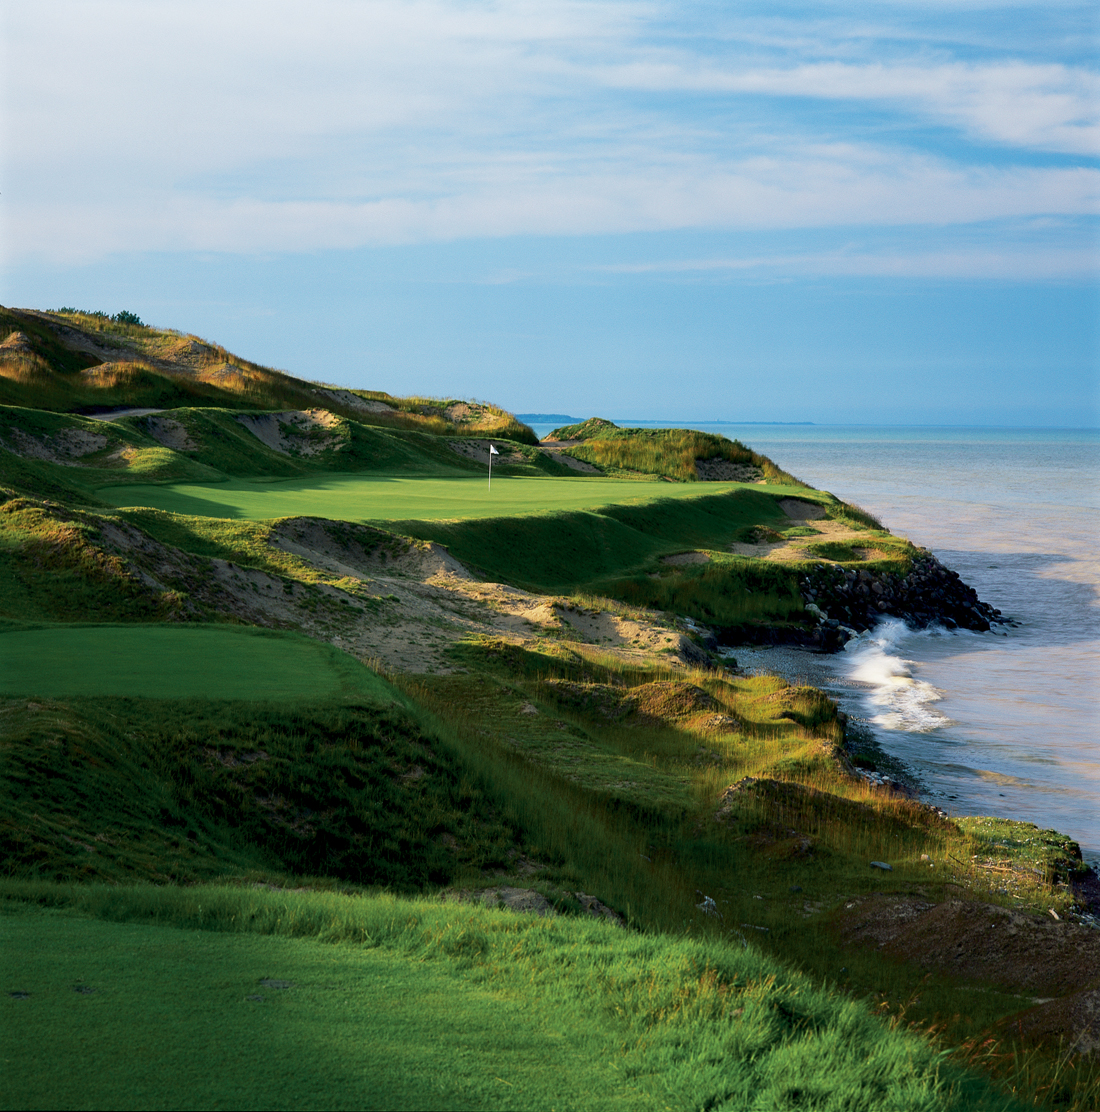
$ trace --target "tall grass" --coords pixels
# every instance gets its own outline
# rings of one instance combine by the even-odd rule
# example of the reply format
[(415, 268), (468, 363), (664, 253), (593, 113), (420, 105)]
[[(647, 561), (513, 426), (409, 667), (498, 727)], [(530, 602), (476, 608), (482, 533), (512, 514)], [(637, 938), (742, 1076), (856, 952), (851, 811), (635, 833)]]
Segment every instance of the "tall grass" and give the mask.
[[(216, 888), (175, 889), (86, 887), (69, 891), (9, 882), (0, 886), (2, 898), (78, 910), (111, 921), (321, 940), (334, 945), (354, 944), (463, 970), (500, 993), (523, 992), (568, 1028), (597, 1017), (606, 1037), (579, 1050), (573, 1068), (585, 1071), (588, 1056), (615, 1053), (621, 1082), (672, 1107), (792, 1109), (809, 1106), (829, 1112), (873, 1112), (886, 1106), (940, 1112), (956, 1109), (1010, 1110), (1022, 1107), (977, 1076), (952, 1065), (922, 1039), (877, 1020), (866, 1007), (823, 990), (750, 949), (708, 941), (627, 933), (598, 923), (527, 919), (482, 909), (373, 897)], [(483, 1047), (496, 1059), (507, 1050)]]
[[(431, 716), (424, 720), (478, 775), (536, 854), (601, 894), (637, 927), (718, 937), (737, 945), (742, 936), (825, 980), (841, 979), (849, 991), (897, 1001), (920, 996), (908, 1009), (907, 1022), (945, 1025), (935, 1029), (950, 1043), (978, 1039), (1019, 1003), (1012, 997), (967, 995), (964, 1009), (952, 980), (884, 962), (874, 951), (845, 950), (843, 975), (834, 941), (825, 926), (804, 922), (803, 901), (863, 895), (962, 885), (996, 903), (1001, 882), (971, 860), (977, 842), (933, 811), (845, 775), (830, 755), (840, 736), (834, 708), (819, 693), (766, 679), (729, 681), (711, 673), (636, 669), (586, 646), (563, 645), (548, 656), (501, 645), (489, 654), (501, 671), (491, 681), (483, 666), (449, 683), (398, 681)], [(623, 693), (655, 680), (693, 683), (713, 696), (738, 725), (732, 733), (716, 734), (687, 720), (642, 729), (546, 698), (544, 682), (555, 674), (576, 683), (603, 683)], [(554, 757), (562, 724), (602, 745), (652, 763), (653, 777), (691, 781), (693, 798), (650, 786), (642, 798), (624, 788), (608, 791), (598, 776)], [(1034, 873), (1012, 896), (1064, 909), (1066, 895)], [(1045, 1071), (1020, 1046), (1032, 1080), (1013, 1075), (1012, 1083), (1036, 1096), (1055, 1065), (1048, 1056)], [(723, 788), (746, 775), (764, 779), (734, 795), (722, 823), (714, 820), (717, 797)], [(723, 919), (709, 919), (698, 912), (699, 890), (715, 898)], [(867, 865), (872, 859), (892, 862), (890, 881)], [(1075, 1065), (1073, 1077), (1096, 1087)], [(538, 717), (523, 713), (523, 705), (540, 708)], [(1072, 1107), (1090, 1108), (1087, 1098)]]
[[(192, 336), (146, 326), (132, 313), (83, 312), (68, 308), (45, 315), (126, 353), (123, 362), (108, 363), (102, 371), (98, 357), (75, 351), (46, 326), (39, 315), (0, 308), (0, 340), (14, 331), (27, 335), (31, 351), (0, 351), (0, 403), (63, 412), (92, 412), (116, 407), (167, 408), (190, 406), (266, 410), (324, 408), (366, 424), (427, 433), (437, 436), (487, 435), (528, 444), (538, 443), (534, 432), (501, 407), (478, 402), (479, 419), (464, 424), (448, 419), (443, 411), (455, 401), (393, 397), (382, 392), (353, 391), (362, 397), (386, 402), (392, 412), (372, 413), (334, 398), (319, 396), (310, 384), (283, 372), (239, 357), (220, 345)], [(182, 360), (174, 349), (186, 341), (191, 346)]]
[(713, 559), (709, 563), (672, 569), (656, 577), (644, 573), (625, 578), (602, 581), (599, 585), (603, 592), (633, 605), (691, 616), (712, 625), (727, 627), (797, 621), (804, 616), (804, 606), (794, 573), (785, 568), (746, 561)]
[(606, 469), (632, 471), (668, 477), (680, 481), (697, 481), (696, 460), (721, 460), (758, 469), (766, 480), (796, 486), (806, 485), (775, 465), (769, 458), (746, 447), (738, 441), (707, 433), (684, 429), (624, 429), (599, 419), (591, 419), (581, 424), (557, 430), (553, 435), (560, 439), (579, 439), (583, 442), (569, 449), (571, 455)]

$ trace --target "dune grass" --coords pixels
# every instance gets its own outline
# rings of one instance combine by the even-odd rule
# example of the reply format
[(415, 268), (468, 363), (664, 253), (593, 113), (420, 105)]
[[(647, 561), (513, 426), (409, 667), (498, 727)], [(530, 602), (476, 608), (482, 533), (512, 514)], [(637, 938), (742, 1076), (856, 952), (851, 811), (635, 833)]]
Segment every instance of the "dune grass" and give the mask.
[(766, 457), (741, 444), (718, 435), (687, 429), (620, 428), (605, 419), (593, 418), (578, 424), (559, 428), (549, 435), (555, 439), (582, 441), (569, 449), (571, 455), (613, 472), (622, 470), (664, 476), (683, 482), (698, 481), (697, 460), (717, 460), (754, 467), (765, 480), (791, 486), (805, 486)]
[[(0, 346), (0, 404), (65, 413), (97, 412), (114, 407), (173, 409), (184, 405), (225, 409), (298, 410), (321, 406), (365, 424), (438, 436), (470, 435), (499, 437), (529, 444), (538, 443), (533, 431), (505, 410), (487, 403), (465, 403), (456, 399), (400, 398), (382, 392), (323, 387), (243, 358), (197, 336), (149, 326), (130, 313), (85, 312), (67, 308), (41, 314), (0, 307), (0, 344), (13, 335), (18, 341), (13, 346)], [(73, 330), (107, 349), (110, 361), (106, 364), (79, 345), (68, 345)], [(59, 334), (50, 324), (63, 326), (70, 335)], [(363, 402), (382, 402), (384, 406), (370, 407)], [(455, 405), (465, 414), (456, 420)]]
[[(404, 892), (455, 881), (481, 887), (519, 851), (547, 866), (531, 883), (598, 893), (638, 929), (696, 936), (729, 952), (756, 951), (775, 976), (787, 962), (858, 997), (909, 1002), (907, 1022), (953, 1017), (947, 1038), (978, 1037), (1019, 1002), (991, 991), (976, 996), (945, 978), (923, 978), (870, 952), (845, 952), (842, 972), (828, 914), (839, 899), (862, 893), (937, 889), (961, 879), (954, 864), (931, 871), (918, 855), (969, 859), (970, 841), (939, 818), (843, 777), (828, 750), (840, 734), (834, 709), (819, 693), (774, 680), (625, 665), (589, 646), (549, 641), (536, 652), (492, 641), (471, 643), (458, 651), (454, 675), (404, 683), (380, 704), (128, 699), (5, 700), (0, 706), (4, 783), (0, 795), (4, 860), (22, 876), (194, 883), (228, 876), (280, 885), (385, 884)], [(719, 790), (744, 774), (793, 780), (787, 794), (742, 793), (722, 824), (712, 818)], [(238, 908), (205, 920), (217, 902), (200, 888), (183, 890), (191, 909), (182, 919), (163, 902), (154, 917), (181, 925), (232, 926)], [(317, 919), (277, 901), (263, 929), (308, 935)], [(844, 1076), (835, 1062), (817, 1076), (798, 1054), (787, 1062), (787, 1084)], [(691, 1011), (677, 1029), (680, 1044), (707, 1045), (706, 1023)], [(63, 899), (112, 902), (120, 890), (80, 886)], [(700, 889), (715, 900), (722, 919), (709, 918), (697, 909)], [(866, 864), (875, 858), (895, 865), (888, 881)], [(147, 890), (149, 899), (171, 901), (171, 887)], [(45, 886), (34, 899), (55, 900), (57, 889)], [(656, 1058), (655, 1071), (669, 1074), (669, 1060)]]
[[(974, 853), (987, 847), (934, 812), (846, 776), (831, 753), (840, 732), (833, 706), (813, 689), (794, 688), (772, 677), (730, 678), (709, 673), (629, 667), (589, 646), (547, 642), (536, 652), (487, 641), (467, 647), (469, 673), (403, 686), (434, 714), (427, 720), (470, 766), (492, 780), (505, 818), (523, 832), (530, 851), (600, 894), (637, 926), (723, 938), (729, 945), (749, 944), (859, 998), (869, 998), (908, 1023), (937, 1030), (949, 1043), (1000, 1044), (1006, 1036), (990, 1037), (999, 1020), (1020, 1010), (1020, 998), (984, 985), (980, 994), (949, 976), (886, 960), (873, 949), (839, 948), (835, 922), (846, 902), (876, 893), (941, 900), (965, 888), (973, 898), (1037, 908), (1066, 908), (1067, 889), (1055, 887), (1064, 847), (1047, 845), (1039, 872), (1022, 860), (1010, 895), (998, 894), (1005, 875), (984, 871)], [(1083, 1060), (1067, 1065), (1056, 1055), (1024, 1054), (998, 1049), (1000, 1067), (1023, 1092), (1060, 1093), (1065, 1107), (1089, 1108), (1087, 1094), (1074, 1104), (1073, 1086), (1095, 1095), (1097, 1081)], [(757, 784), (720, 801), (723, 789), (749, 775)], [(703, 894), (711, 897), (721, 918), (708, 918), (697, 907)], [(876, 859), (893, 865), (888, 875), (869, 866)]]
[[(0, 886), (7, 905), (0, 921), (5, 979), (21, 997), (6, 996), (3, 1006), (22, 1020), (3, 1029), (9, 1107), (37, 1107), (69, 1089), (75, 1103), (127, 1107), (178, 1107), (182, 1082), (196, 1085), (185, 1102), (253, 1107), (643, 1108), (927, 1110), (1020, 1108), (978, 1076), (965, 1074), (918, 1038), (874, 1019), (865, 1007), (821, 989), (752, 951), (719, 943), (639, 934), (575, 920), (532, 920), (497, 911), (370, 897), (228, 889), (59, 889), (8, 882)], [(96, 922), (40, 907), (74, 908), (100, 917)]]
[(716, 627), (741, 627), (762, 624), (775, 625), (798, 621), (804, 617), (804, 603), (798, 588), (797, 573), (790, 568), (740, 557), (715, 554), (707, 564), (662, 568), (657, 577), (643, 573), (604, 581), (599, 588), (609, 595), (635, 606), (646, 607), (687, 615)]
[(375, 689), (322, 700), (318, 695), (277, 701), (111, 697), (0, 698), (0, 847), (5, 872), (69, 880), (140, 880), (183, 883), (241, 873), (284, 882), (292, 874), (391, 886), (403, 892), (452, 881), (461, 871), (502, 864), (516, 841), (515, 829), (497, 818), (496, 805), (462, 762), (418, 725), (401, 694), (377, 678)]

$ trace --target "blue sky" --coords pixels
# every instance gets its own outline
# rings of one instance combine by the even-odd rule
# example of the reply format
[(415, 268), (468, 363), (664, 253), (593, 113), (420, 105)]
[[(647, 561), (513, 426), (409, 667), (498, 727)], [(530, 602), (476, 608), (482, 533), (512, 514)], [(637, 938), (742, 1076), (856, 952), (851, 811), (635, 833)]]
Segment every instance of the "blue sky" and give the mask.
[(1075, 2), (773, 3), (319, 0), (312, 3), (9, 0), (4, 7), (0, 149), (0, 301), (7, 305), (127, 309), (305, 377), (384, 390), (492, 398), (512, 409), (659, 419), (1094, 425), (1100, 423), (1098, 31), (1095, 5)]

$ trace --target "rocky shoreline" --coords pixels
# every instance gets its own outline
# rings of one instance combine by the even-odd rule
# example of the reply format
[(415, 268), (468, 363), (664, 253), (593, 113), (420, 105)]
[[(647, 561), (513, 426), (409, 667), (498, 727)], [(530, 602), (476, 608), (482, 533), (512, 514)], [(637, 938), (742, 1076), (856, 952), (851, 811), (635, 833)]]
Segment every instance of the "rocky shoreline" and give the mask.
[(884, 617), (896, 617), (917, 630), (938, 624), (950, 629), (960, 628), (982, 632), (990, 631), (994, 625), (1016, 625), (1000, 611), (979, 599), (977, 591), (925, 549), (918, 551), (907, 574), (846, 567), (832, 563), (818, 563), (801, 579), (799, 587), (806, 610), (816, 618), (816, 628), (803, 623), (764, 623), (714, 628), (717, 643), (726, 646), (791, 644), (829, 653), (839, 651), (852, 638), (871, 629)]
[(846, 635), (839, 641), (871, 628), (883, 617), (897, 617), (918, 630), (938, 623), (949, 629), (961, 628), (983, 632), (990, 631), (992, 624), (1009, 624), (1000, 611), (979, 599), (976, 590), (964, 582), (958, 573), (946, 567), (930, 552), (923, 550), (913, 560), (909, 574), (876, 573), (865, 569), (852, 569), (833, 564), (819, 564), (802, 580), (801, 591), (807, 608), (824, 625)]

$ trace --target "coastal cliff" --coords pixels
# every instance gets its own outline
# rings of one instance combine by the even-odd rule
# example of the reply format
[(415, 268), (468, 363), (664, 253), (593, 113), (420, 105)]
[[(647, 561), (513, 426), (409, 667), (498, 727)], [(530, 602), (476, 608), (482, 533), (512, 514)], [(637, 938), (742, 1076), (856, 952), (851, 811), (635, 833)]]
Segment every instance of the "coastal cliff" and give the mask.
[(980, 600), (975, 589), (963, 581), (958, 573), (944, 566), (932, 553), (922, 550), (912, 561), (911, 569), (906, 575), (865, 569), (844, 568), (834, 564), (819, 564), (801, 581), (801, 592), (808, 610), (818, 618), (817, 640), (825, 651), (840, 648), (853, 634), (869, 630), (883, 617), (899, 618), (916, 629), (938, 624), (950, 629), (960, 628), (982, 632), (990, 631), (992, 625), (1009, 623), (1001, 611)]

